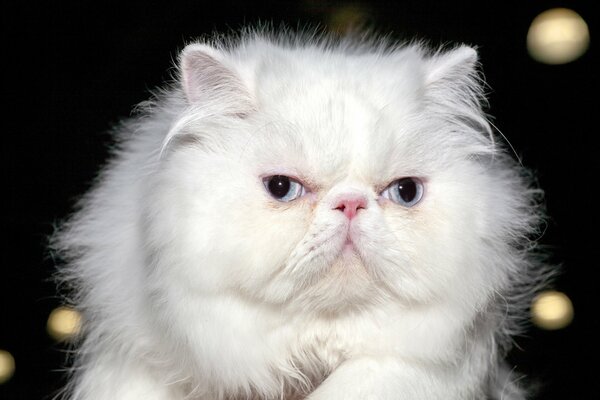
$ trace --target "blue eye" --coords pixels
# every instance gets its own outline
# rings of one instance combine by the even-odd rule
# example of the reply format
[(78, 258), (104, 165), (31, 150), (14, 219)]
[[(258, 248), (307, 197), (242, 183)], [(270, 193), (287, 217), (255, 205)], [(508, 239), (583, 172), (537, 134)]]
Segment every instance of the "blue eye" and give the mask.
[(282, 202), (288, 202), (296, 199), (304, 195), (306, 191), (303, 185), (291, 178), (283, 175), (276, 175), (265, 178), (263, 181), (266, 189), (273, 198)]
[(393, 182), (382, 192), (382, 196), (404, 207), (411, 207), (418, 203), (422, 199), (423, 193), (423, 184), (419, 179), (411, 177), (405, 177), (397, 180)]

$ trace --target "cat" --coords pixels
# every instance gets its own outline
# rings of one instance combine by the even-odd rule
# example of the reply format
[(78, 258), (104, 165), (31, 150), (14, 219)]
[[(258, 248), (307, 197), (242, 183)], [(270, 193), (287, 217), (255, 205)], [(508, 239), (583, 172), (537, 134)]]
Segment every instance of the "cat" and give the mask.
[(75, 350), (73, 372), (64, 397), (72, 400), (257, 399), (351, 400), (356, 399), (524, 399), (526, 392), (504, 358), (525, 317), (528, 302), (542, 281), (544, 267), (535, 245), (544, 214), (534, 177), (499, 143), (484, 111), (486, 93), (475, 48), (460, 44), (433, 49), (422, 41), (396, 43), (376, 36), (356, 38), (250, 29), (230, 38), (221, 36), (187, 44), (178, 58), (177, 78), (139, 107), (139, 112), (118, 129), (114, 154), (72, 216), (62, 223), (52, 239), (52, 250), (65, 262), (58, 268), (61, 285), (73, 290), (70, 299), (83, 316), (83, 335)]

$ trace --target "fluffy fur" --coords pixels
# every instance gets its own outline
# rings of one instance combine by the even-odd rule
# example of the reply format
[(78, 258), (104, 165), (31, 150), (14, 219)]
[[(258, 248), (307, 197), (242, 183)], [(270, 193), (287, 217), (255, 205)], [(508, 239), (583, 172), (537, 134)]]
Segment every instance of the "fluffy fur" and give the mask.
[[(75, 400), (254, 399), (381, 399), (521, 399), (525, 396), (502, 361), (540, 276), (531, 238), (539, 224), (538, 192), (527, 173), (497, 143), (482, 108), (483, 92), (475, 50), (464, 45), (432, 52), (420, 43), (398, 45), (372, 40), (340, 40), (249, 32), (237, 38), (189, 44), (180, 55), (177, 82), (144, 105), (139, 115), (119, 127), (116, 153), (72, 217), (56, 232), (53, 248), (66, 261), (60, 269), (61, 282), (74, 289), (73, 300), (84, 316), (84, 335), (76, 350), (73, 376), (65, 397)], [(418, 204), (407, 208), (381, 195), (392, 182), (403, 177), (418, 177), (424, 184), (424, 195)], [(305, 195), (285, 203), (270, 195), (262, 180), (273, 175), (287, 175), (305, 186)], [(355, 195), (366, 201), (351, 220), (338, 209), (340, 200)]]

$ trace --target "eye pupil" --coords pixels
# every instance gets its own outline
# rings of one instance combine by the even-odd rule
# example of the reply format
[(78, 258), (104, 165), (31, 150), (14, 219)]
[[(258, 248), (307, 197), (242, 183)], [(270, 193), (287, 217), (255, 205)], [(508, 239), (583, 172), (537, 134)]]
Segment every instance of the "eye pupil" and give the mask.
[(267, 186), (270, 193), (276, 198), (282, 198), (286, 196), (290, 190), (291, 186), (290, 178), (286, 176), (276, 175), (271, 178), (268, 182)]
[(424, 190), (423, 182), (419, 178), (411, 177), (404, 177), (393, 182), (380, 194), (384, 197), (403, 207), (407, 208), (412, 207), (421, 201)]
[(417, 184), (413, 179), (409, 178), (406, 178), (399, 180), (397, 185), (399, 194), (402, 199), (403, 200), (408, 203), (412, 202), (416, 198), (418, 191)]

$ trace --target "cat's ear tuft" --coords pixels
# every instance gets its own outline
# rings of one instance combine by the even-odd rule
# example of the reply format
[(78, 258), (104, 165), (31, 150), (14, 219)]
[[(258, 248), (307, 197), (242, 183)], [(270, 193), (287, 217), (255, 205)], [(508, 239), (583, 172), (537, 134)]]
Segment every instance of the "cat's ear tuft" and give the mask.
[(202, 44), (190, 44), (184, 48), (180, 56), (180, 71), (182, 88), (187, 100), (191, 104), (215, 104), (221, 107), (226, 113), (242, 116), (246, 115), (255, 109), (252, 97), (248, 89), (233, 68), (226, 63), (226, 57), (223, 52), (208, 45)]
[(426, 81), (427, 85), (435, 84), (440, 81), (455, 80), (460, 80), (463, 78), (469, 78), (477, 73), (478, 57), (477, 52), (474, 48), (463, 45), (446, 52), (439, 52), (430, 58), (427, 72)]

